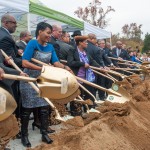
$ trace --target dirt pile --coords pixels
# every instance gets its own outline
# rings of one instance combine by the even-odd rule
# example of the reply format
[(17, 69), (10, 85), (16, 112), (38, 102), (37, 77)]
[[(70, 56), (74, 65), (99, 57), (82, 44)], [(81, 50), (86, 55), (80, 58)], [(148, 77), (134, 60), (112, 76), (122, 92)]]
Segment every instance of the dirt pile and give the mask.
[(63, 130), (58, 134), (49, 136), (54, 140), (54, 143), (50, 145), (43, 144), (31, 150), (50, 150), (48, 149), (55, 150), (149, 150), (150, 148), (150, 93), (150, 80), (143, 81), (137, 80), (133, 80), (129, 82), (132, 88), (128, 89), (133, 98), (132, 100), (124, 104), (118, 104), (107, 102), (103, 103), (98, 109), (101, 113), (96, 116), (98, 117), (91, 118), (89, 122), (87, 117), (84, 121), (84, 127), (77, 127), (69, 125)]
[(18, 123), (15, 116), (13, 115), (11, 115), (11, 116), (4, 120), (0, 122), (0, 150), (4, 150), (3, 149), (7, 144), (10, 140), (11, 139), (16, 136), (16, 135), (19, 131)]

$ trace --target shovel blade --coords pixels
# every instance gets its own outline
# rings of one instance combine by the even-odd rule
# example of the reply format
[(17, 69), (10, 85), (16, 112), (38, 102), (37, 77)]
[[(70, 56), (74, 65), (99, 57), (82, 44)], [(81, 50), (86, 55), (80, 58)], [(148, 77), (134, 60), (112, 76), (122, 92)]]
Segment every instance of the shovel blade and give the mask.
[(130, 101), (131, 97), (129, 93), (122, 87), (119, 87), (117, 90), (117, 91), (121, 96), (121, 97), (116, 95), (110, 94), (108, 92), (108, 96), (106, 100), (111, 102), (114, 103), (124, 103)]

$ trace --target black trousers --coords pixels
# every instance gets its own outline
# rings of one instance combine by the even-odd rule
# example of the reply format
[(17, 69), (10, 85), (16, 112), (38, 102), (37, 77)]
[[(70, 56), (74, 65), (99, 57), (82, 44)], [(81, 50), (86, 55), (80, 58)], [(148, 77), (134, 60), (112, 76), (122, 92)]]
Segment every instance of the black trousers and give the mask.
[(16, 118), (20, 118), (21, 112), (21, 101), (19, 87), (19, 81), (16, 81), (12, 84), (11, 88), (12, 87), (13, 94), (17, 104), (17, 107), (15, 111)]

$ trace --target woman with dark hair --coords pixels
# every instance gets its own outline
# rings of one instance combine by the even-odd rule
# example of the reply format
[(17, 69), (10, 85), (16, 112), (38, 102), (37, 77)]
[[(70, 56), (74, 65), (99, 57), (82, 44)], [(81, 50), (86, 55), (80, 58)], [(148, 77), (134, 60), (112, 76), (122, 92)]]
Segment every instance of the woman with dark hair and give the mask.
[[(99, 64), (88, 55), (85, 50), (87, 47), (87, 42), (88, 36), (75, 36), (75, 39), (77, 47), (76, 49), (71, 49), (68, 53), (67, 63), (74, 73), (76, 75), (81, 78), (85, 79), (90, 82), (95, 82), (95, 75), (91, 69), (89, 68), (90, 64), (92, 66), (100, 67)], [(94, 88), (83, 83), (80, 83), (85, 87), (95, 96), (96, 96), (96, 90)], [(84, 93), (84, 95), (83, 99), (91, 99), (95, 105), (93, 97), (86, 93)], [(81, 89), (81, 96), (83, 96), (83, 93)], [(93, 106), (94, 108), (94, 105)]]
[[(59, 62), (55, 51), (53, 46), (50, 44), (48, 44), (51, 34), (52, 30), (52, 26), (47, 23), (43, 22), (42, 22), (37, 25), (36, 34), (36, 38), (38, 39), (30, 40), (30, 41), (26, 47), (24, 54), (22, 58), (22, 64), (24, 68), (24, 72), (28, 74), (30, 77), (34, 77), (35, 78), (39, 76), (41, 72), (42, 67), (38, 64), (34, 63), (31, 62), (31, 58), (34, 58), (39, 60), (45, 63), (51, 63), (56, 67), (58, 67), (66, 69), (70, 71), (70, 67), (65, 66)], [(35, 90), (26, 82), (22, 81), (20, 84), (20, 89), (22, 101), (22, 106), (23, 106), (21, 118), (21, 132), (22, 136), (21, 140), (23, 145), (27, 147), (31, 147), (31, 144), (28, 138), (28, 129), (29, 117), (34, 108), (38, 108), (40, 124), (41, 124), (40, 128), (42, 136), (42, 141), (47, 143), (49, 144), (53, 142), (49, 137), (48, 135), (47, 128), (48, 130), (49, 105), (43, 98), (39, 97)]]

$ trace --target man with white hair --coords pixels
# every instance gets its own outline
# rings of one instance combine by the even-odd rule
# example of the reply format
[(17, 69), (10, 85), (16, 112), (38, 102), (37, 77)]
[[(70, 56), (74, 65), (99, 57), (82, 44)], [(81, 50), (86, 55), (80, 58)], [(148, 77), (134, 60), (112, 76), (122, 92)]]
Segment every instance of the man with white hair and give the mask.
[(53, 26), (53, 30), (51, 36), (50, 43), (53, 45), (56, 52), (58, 59), (60, 56), (60, 47), (58, 43), (56, 41), (61, 38), (62, 32), (62, 27), (59, 25), (53, 25), (52, 28)]

